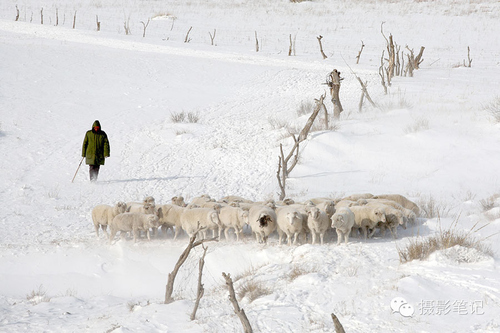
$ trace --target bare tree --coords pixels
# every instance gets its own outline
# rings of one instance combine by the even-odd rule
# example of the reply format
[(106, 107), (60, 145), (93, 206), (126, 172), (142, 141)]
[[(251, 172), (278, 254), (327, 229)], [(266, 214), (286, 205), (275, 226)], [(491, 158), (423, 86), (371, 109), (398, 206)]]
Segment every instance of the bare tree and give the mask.
[(17, 5), (15, 6), (16, 10), (16, 14), (15, 21), (18, 21), (19, 20), (20, 12), (18, 7)]
[(222, 275), (224, 278), (228, 287), (229, 293), (229, 299), (233, 305), (234, 311), (240, 320), (242, 324), (245, 333), (252, 333), (253, 331), (249, 321), (244, 311), (244, 309), (240, 308), (236, 298), (232, 280), (230, 276), (230, 274), (227, 274), (223, 272)]
[(124, 27), (126, 35), (127, 35), (131, 34), (130, 25), (130, 14), (129, 16), (126, 20), (125, 22), (124, 20)]
[(292, 36), (290, 33), (289, 38), (290, 42), (289, 47), (288, 56), (291, 56), (292, 54), (292, 45), (293, 47), (292, 40)]
[(211, 45), (214, 45), (214, 41), (216, 34), (216, 29), (214, 29), (214, 31), (213, 36), (209, 31), (209, 33), (211, 40)]
[(59, 21), (58, 12), (58, 8), (56, 8), (56, 22), (55, 26), (58, 26)]
[(41, 16), (41, 24), (43, 25), (44, 20), (43, 19), (43, 7), (42, 7), (40, 12)]
[(320, 49), (320, 51), (322, 55), (323, 59), (326, 59), (327, 57), (324, 52), (323, 49), (321, 39), (324, 37), (321, 35), (317, 37), (319, 43)]
[(198, 228), (190, 239), (189, 243), (188, 245), (179, 258), (172, 272), (168, 274), (168, 279), (166, 287), (165, 298), (164, 304), (172, 303), (174, 300), (172, 296), (175, 278), (179, 270), (182, 265), (187, 259), (191, 250), (192, 249), (204, 243), (204, 242), (215, 241), (217, 240), (217, 238), (213, 238), (196, 241), (196, 238), (199, 232), (205, 228), (200, 228), (198, 224)]
[(256, 30), (255, 32), (255, 36), (256, 46), (256, 52), (259, 52), (259, 44)]
[(150, 21), (149, 17), (147, 23), (142, 22), (144, 21), (139, 21), (142, 23), (143, 27), (143, 36), (144, 38), (146, 34), (146, 30), (150, 22)]
[(98, 15), (96, 15), (96, 19), (97, 31), (100, 31), (101, 23), (98, 18)]
[[(325, 117), (327, 120), (327, 113), (326, 108), (323, 101), (326, 95), (327, 94), (323, 94), (319, 99), (315, 99), (316, 106), (313, 112), (306, 123), (306, 124), (300, 133), (298, 139), (293, 134), (292, 136), (294, 140), (294, 145), (289, 153), (286, 157), (284, 156), (283, 147), (280, 143), (280, 152), (277, 175), (278, 183), (281, 192), (279, 200), (283, 200), (286, 196), (286, 181), (289, 175), (298, 162), (299, 152), (299, 148), (300, 142), (304, 141), (307, 137), (310, 130), (319, 112), (323, 109), (325, 112)], [(288, 164), (293, 157), (290, 167)], [(325, 127), (328, 128), (327, 122)]]
[(190, 319), (193, 320), (195, 319), (197, 310), (199, 306), (199, 303), (204, 294), (204, 287), (202, 283), (202, 275), (204, 264), (204, 260), (208, 248), (203, 245), (202, 245), (204, 252), (202, 257), (200, 258), (199, 263), (199, 272), (198, 281), (197, 296), (192, 314), (191, 313)]
[[(286, 196), (286, 182), (288, 175), (293, 169), (298, 162), (299, 146), (300, 142), (296, 138), (293, 134), (294, 143), (295, 142), (293, 147), (285, 159), (284, 155), (283, 148), (282, 144), (280, 144), (280, 152), (278, 169), (277, 174), (278, 184), (280, 188), (281, 192), (279, 200), (283, 200)], [(289, 168), (288, 165), (289, 160), (294, 157), (293, 163)]]

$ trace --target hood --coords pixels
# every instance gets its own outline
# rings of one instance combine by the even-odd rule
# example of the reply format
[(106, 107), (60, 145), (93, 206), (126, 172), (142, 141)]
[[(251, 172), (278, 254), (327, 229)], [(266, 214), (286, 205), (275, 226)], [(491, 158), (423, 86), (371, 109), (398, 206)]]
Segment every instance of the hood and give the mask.
[(92, 126), (92, 130), (95, 126), (97, 126), (101, 127), (99, 120), (95, 120)]

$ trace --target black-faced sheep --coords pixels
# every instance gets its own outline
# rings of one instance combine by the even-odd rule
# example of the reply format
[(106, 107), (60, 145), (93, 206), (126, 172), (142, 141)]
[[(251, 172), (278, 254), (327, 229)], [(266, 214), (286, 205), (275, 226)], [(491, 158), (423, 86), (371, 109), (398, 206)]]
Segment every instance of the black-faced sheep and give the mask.
[(220, 209), (219, 218), (221, 223), (221, 227), (219, 230), (219, 240), (221, 237), (222, 230), (224, 230), (226, 240), (229, 239), (229, 229), (233, 228), (235, 232), (238, 242), (241, 233), (242, 233), (244, 225), (249, 223), (249, 212), (238, 207), (229, 206), (225, 206)]
[(336, 229), (337, 237), (337, 245), (341, 244), (342, 240), (347, 244), (349, 240), (349, 236), (352, 229), (355, 223), (355, 218), (354, 214), (350, 208), (346, 207), (341, 207), (335, 212), (331, 218), (332, 223), (331, 227)]
[(292, 245), (292, 235), (293, 237), (293, 244), (297, 244), (298, 236), (303, 230), (303, 223), (304, 223), (302, 214), (298, 210), (293, 207), (289, 206), (279, 207), (276, 211), (277, 217), (277, 229), (279, 237), (279, 244), (282, 244), (283, 235), (286, 234), (287, 238), (288, 245)]
[(267, 206), (257, 205), (258, 206), (253, 205), (249, 210), (249, 224), (251, 228), (253, 233), (255, 233), (256, 239), (259, 243), (267, 243), (267, 239), (270, 234), (276, 230), (277, 216), (275, 212), (271, 207)]
[(159, 224), (158, 216), (155, 214), (147, 214), (130, 212), (126, 212), (115, 216), (110, 225), (110, 235), (109, 240), (110, 244), (111, 244), (117, 232), (120, 231), (122, 239), (125, 237), (126, 232), (132, 232), (134, 240), (136, 243), (138, 234), (141, 231), (146, 231), (148, 239), (150, 241), (150, 228), (157, 228)]
[(214, 238), (215, 236), (215, 231), (219, 228), (221, 224), (218, 213), (216, 210), (209, 208), (194, 208), (190, 209), (187, 209), (181, 214), (180, 219), (182, 227), (187, 234), (192, 237), (199, 228), (201, 228), (200, 232), (203, 239), (206, 239), (206, 230), (212, 230)]
[(111, 222), (116, 215), (126, 212), (128, 206), (123, 202), (119, 202), (114, 206), (104, 205), (98, 205), (93, 208), (91, 214), (97, 237), (99, 237), (99, 225), (101, 228), (107, 235), (107, 227)]
[(324, 236), (330, 227), (330, 219), (326, 213), (317, 207), (312, 207), (308, 209), (308, 213), (307, 224), (309, 229), (312, 236), (312, 244), (315, 244), (317, 236), (318, 234), (320, 239), (320, 244), (323, 245), (324, 241)]

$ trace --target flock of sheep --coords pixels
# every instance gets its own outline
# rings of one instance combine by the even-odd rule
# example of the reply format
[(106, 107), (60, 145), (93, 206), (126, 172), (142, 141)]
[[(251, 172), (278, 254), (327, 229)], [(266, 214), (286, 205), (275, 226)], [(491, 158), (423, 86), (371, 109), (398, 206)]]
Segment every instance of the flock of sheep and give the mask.
[(187, 205), (182, 197), (173, 197), (171, 204), (156, 205), (153, 197), (148, 196), (141, 202), (119, 202), (114, 205), (98, 205), (94, 207), (91, 214), (96, 233), (98, 237), (100, 227), (107, 235), (107, 225), (110, 229), (109, 242), (112, 243), (118, 231), (123, 239), (129, 231), (136, 242), (141, 232), (145, 232), (148, 239), (161, 232), (167, 235), (168, 229), (172, 230), (175, 240), (183, 230), (190, 238), (198, 231), (200, 237), (207, 238), (207, 231), (212, 230), (212, 236), (221, 238), (223, 230), (226, 239), (229, 239), (229, 230), (233, 229), (238, 241), (246, 224), (250, 227), (258, 242), (266, 243), (269, 236), (276, 231), (281, 245), (285, 239), (289, 245), (310, 242), (315, 245), (319, 235), (319, 242), (323, 245), (325, 234), (330, 230), (335, 229), (337, 236), (337, 244), (348, 242), (349, 236), (362, 232), (365, 239), (373, 236), (378, 229), (384, 237), (387, 228), (396, 239), (397, 237), (397, 228), (402, 227), (406, 229), (407, 223), (414, 223), (420, 208), (413, 202), (400, 194), (375, 195), (364, 193), (350, 196), (335, 200), (328, 198), (315, 198), (302, 203), (296, 203), (290, 199), (279, 202), (270, 201), (264, 202), (255, 202), (236, 196), (228, 196), (217, 201), (206, 194), (195, 198)]

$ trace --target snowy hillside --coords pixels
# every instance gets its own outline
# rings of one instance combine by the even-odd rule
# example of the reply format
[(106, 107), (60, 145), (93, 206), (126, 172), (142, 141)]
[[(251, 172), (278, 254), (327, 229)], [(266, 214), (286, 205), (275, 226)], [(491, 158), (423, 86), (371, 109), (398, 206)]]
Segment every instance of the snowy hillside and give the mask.
[[(335, 332), (330, 313), (336, 314), (347, 332), (498, 332), (500, 328), (500, 275), (497, 258), (500, 248), (500, 201), (490, 198), (500, 192), (500, 125), (493, 116), (500, 113), (500, 41), (499, 32), (500, 4), (496, 1), (371, 1), (231, 1), (77, 0), (63, 1), (5, 0), (0, 5), (0, 201), (0, 332), (242, 332), (242, 327), (229, 302), (222, 271), (232, 275), (240, 300), (255, 332)], [(151, 240), (109, 242), (103, 237), (96, 237), (90, 214), (94, 205), (141, 200), (152, 195), (158, 204), (168, 204), (173, 196), (183, 196), (187, 202), (205, 193), (217, 199), (233, 194), (257, 201), (278, 199), (280, 190), (276, 176), (280, 143), (287, 154), (294, 144), (290, 133), (299, 133), (314, 108), (314, 101), (326, 93), (325, 104), (330, 114), (334, 112), (325, 78), (335, 68), (342, 73), (340, 97), (344, 110), (328, 131), (319, 124), (300, 145), (300, 159), (287, 180), (286, 195), (299, 203), (315, 197), (339, 198), (356, 193), (400, 193), (427, 209), (433, 204), (440, 217), (422, 215), (414, 225), (398, 231), (399, 239), (378, 235), (366, 241), (354, 237), (348, 245), (337, 246), (335, 232), (328, 234), (327, 244), (279, 245), (276, 233), (265, 246), (256, 242), (248, 227), (241, 242), (232, 239), (209, 243), (203, 280), (206, 289), (195, 321), (189, 318), (194, 305), (201, 248), (195, 248), (181, 270), (175, 286), (175, 303), (163, 304), (167, 276), (189, 241), (186, 235), (174, 241), (171, 236)], [(397, 250), (449, 227), (469, 233), (494, 252), (493, 256), (460, 246), (434, 253), (428, 259), (401, 263)], [(382, 53), (387, 56), (386, 39), (390, 34), (405, 55), (424, 46), (423, 61), (412, 77), (395, 75), (386, 95), (379, 75)], [(95, 184), (88, 181), (88, 165), (79, 166), (83, 136), (97, 118), (110, 139), (111, 153)], [(361, 112), (357, 109), (362, 90), (356, 76), (364, 81), (376, 107), (365, 101)], [(390, 303), (400, 297), (415, 309), (411, 316)], [(323, 59), (318, 41), (319, 35), (327, 59)], [(183, 113), (187, 120), (174, 121)]]

